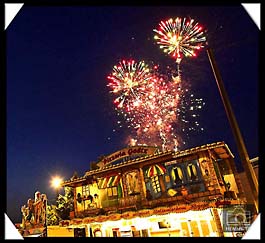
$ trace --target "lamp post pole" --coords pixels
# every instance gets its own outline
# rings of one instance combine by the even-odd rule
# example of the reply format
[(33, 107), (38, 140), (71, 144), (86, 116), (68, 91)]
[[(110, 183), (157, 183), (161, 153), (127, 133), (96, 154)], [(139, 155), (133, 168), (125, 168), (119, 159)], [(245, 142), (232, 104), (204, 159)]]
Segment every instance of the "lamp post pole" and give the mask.
[(207, 53), (218, 87), (226, 113), (228, 119), (234, 136), (238, 151), (241, 161), (242, 164), (252, 191), (250, 192), (252, 197), (252, 202), (254, 205), (255, 210), (254, 214), (258, 214), (259, 210), (258, 209), (258, 182), (253, 168), (250, 162), (250, 160), (239, 128), (234, 114), (227, 94), (219, 71), (216, 64), (214, 57), (213, 52), (211, 48), (207, 48)]
[(55, 200), (56, 206), (58, 206), (58, 200), (57, 202), (59, 195), (59, 187), (58, 185), (55, 189), (56, 193)]
[(54, 189), (55, 189), (56, 193), (56, 198), (55, 196), (56, 204), (58, 207), (58, 203), (57, 200), (59, 196), (59, 191), (61, 186), (62, 180), (60, 177), (56, 176), (51, 179), (51, 184)]

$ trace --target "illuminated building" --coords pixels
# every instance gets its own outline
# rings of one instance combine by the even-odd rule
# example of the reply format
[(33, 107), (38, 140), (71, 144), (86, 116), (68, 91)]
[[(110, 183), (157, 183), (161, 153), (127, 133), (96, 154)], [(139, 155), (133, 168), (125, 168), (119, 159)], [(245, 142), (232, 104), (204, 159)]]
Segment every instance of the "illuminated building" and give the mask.
[(67, 227), (76, 228), (80, 236), (95, 237), (99, 236), (106, 237), (115, 237), (130, 236), (134, 237), (175, 236), (183, 237), (234, 236), (236, 232), (224, 230), (224, 226), (228, 223), (224, 215), (225, 208), (245, 204), (246, 200), (234, 161), (234, 157), (227, 145), (223, 142), (218, 142), (180, 151), (170, 151), (160, 152), (157, 147), (143, 146), (137, 146), (125, 148), (105, 157), (97, 163), (97, 168), (86, 171), (83, 177), (74, 177), (62, 183), (63, 187), (72, 187), (74, 194), (74, 212), (71, 212), (71, 220), (60, 222)]

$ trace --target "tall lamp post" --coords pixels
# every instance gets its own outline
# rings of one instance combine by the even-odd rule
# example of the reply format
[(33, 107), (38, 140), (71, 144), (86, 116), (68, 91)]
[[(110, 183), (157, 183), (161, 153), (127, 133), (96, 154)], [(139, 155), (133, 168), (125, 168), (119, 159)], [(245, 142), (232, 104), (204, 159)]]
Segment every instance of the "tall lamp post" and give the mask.
[(213, 53), (212, 49), (208, 47), (207, 50), (207, 54), (213, 71), (222, 100), (224, 106), (235, 140), (240, 158), (249, 183), (252, 191), (250, 192), (252, 200), (252, 202), (254, 206), (254, 214), (257, 215), (259, 211), (258, 206), (258, 182), (253, 168), (250, 162), (250, 160), (239, 128), (234, 114), (227, 94), (219, 71), (216, 64)]
[[(186, 22), (186, 18), (183, 19), (178, 17), (174, 20), (171, 18), (166, 21), (161, 21), (158, 29), (153, 30), (158, 34), (154, 36), (161, 48), (168, 54), (172, 55), (176, 60), (178, 67), (181, 60), (181, 53), (185, 56), (196, 56), (194, 51), (203, 47), (205, 47), (201, 44), (206, 42), (206, 37), (205, 37), (201, 27), (198, 26), (198, 23), (194, 24), (194, 20), (192, 19)], [(254, 206), (256, 215), (258, 212), (258, 183), (253, 169), (251, 165), (247, 151), (233, 112), (218, 69), (216, 64), (214, 58), (211, 48), (207, 47), (207, 52), (217, 84), (225, 109), (236, 143), (241, 161), (243, 165), (247, 178), (252, 190), (250, 193), (252, 197), (251, 202)]]
[(60, 191), (62, 181), (63, 181), (61, 177), (57, 176), (56, 176), (52, 178), (51, 181), (51, 185), (56, 191), (56, 199), (58, 198), (59, 194), (59, 189)]

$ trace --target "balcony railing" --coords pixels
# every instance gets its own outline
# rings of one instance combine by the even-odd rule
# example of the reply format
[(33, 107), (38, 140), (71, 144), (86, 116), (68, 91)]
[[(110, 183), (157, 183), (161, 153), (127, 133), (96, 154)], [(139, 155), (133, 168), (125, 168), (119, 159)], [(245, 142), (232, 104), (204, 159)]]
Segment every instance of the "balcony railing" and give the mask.
[(222, 199), (224, 195), (223, 195), (220, 189), (215, 189), (215, 190), (189, 194), (185, 196), (179, 195), (171, 197), (162, 198), (150, 200), (144, 199), (142, 201), (140, 195), (133, 195), (117, 199), (102, 201), (102, 208), (93, 208), (78, 212), (76, 214), (77, 217), (91, 217), (102, 214), (108, 214), (133, 210), (138, 210), (146, 208), (146, 209), (150, 208), (161, 207), (161, 206), (178, 204), (188, 203), (197, 201), (212, 200)]

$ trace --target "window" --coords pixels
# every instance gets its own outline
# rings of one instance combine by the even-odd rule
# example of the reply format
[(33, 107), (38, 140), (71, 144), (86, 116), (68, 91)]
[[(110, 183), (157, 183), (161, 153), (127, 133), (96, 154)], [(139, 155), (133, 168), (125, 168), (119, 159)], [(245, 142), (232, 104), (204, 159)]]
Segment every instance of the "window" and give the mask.
[(83, 196), (87, 196), (90, 195), (90, 190), (89, 185), (84, 185), (86, 186), (82, 186), (82, 194)]
[(187, 171), (189, 179), (189, 180), (193, 181), (198, 179), (197, 171), (196, 167), (193, 163), (189, 163), (187, 166)]
[(172, 171), (172, 177), (175, 183), (178, 185), (183, 183), (183, 173), (181, 168), (177, 166), (178, 167), (174, 167)]
[(189, 193), (195, 193), (205, 191), (205, 187), (200, 168), (198, 164), (198, 161), (194, 159), (194, 160), (185, 161), (185, 162), (180, 161), (179, 163), (175, 164), (171, 167), (170, 168), (171, 185), (176, 188), (180, 189), (182, 187), (180, 186), (185, 186), (188, 190)]
[(153, 176), (155, 177), (151, 177), (151, 181), (152, 187), (154, 192), (157, 193), (161, 191), (159, 180), (158, 176)]
[(117, 187), (110, 187), (108, 188), (107, 189), (107, 193), (108, 199), (112, 199), (114, 198), (112, 197), (117, 198), (118, 194), (117, 189)]

